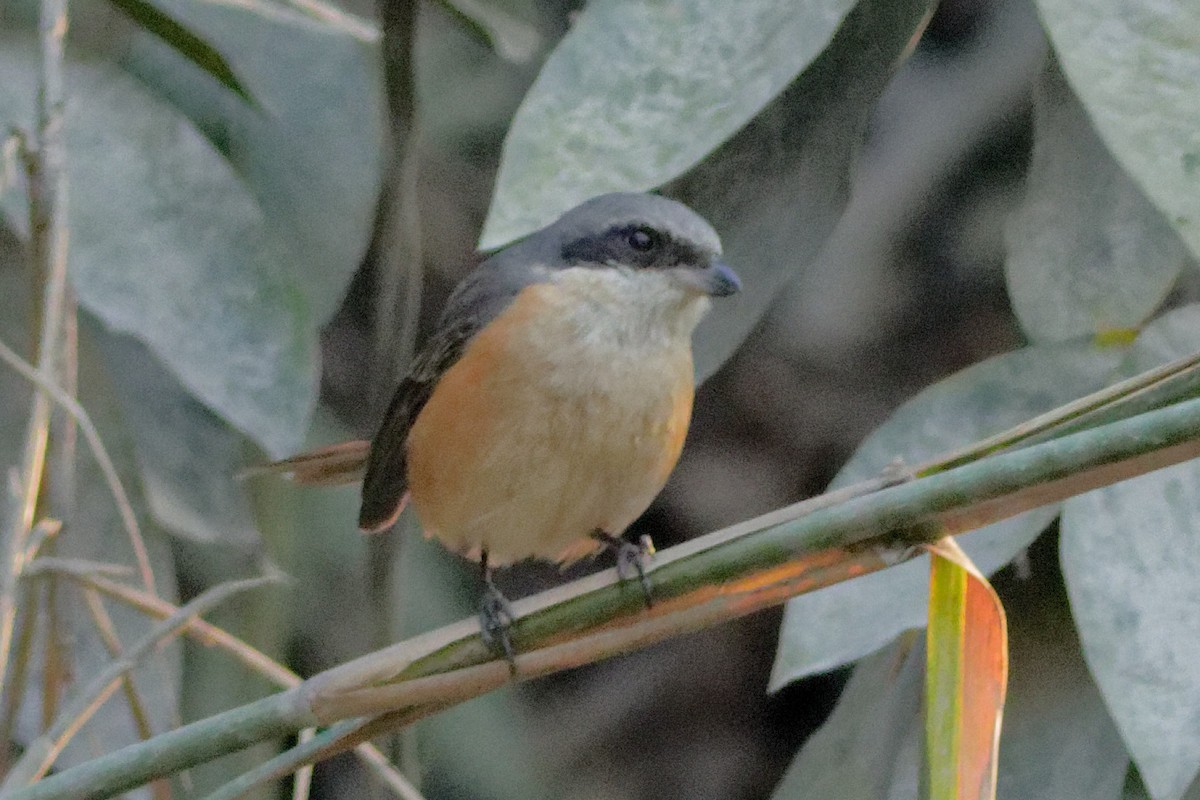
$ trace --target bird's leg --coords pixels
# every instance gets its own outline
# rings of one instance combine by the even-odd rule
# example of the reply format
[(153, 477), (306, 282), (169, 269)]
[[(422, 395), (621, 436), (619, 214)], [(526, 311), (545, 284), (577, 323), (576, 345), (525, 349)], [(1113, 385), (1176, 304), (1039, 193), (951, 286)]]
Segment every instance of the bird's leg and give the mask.
[(512, 674), (516, 675), (516, 666), (514, 652), (509, 634), (509, 629), (514, 620), (513, 611), (508, 600), (493, 583), (493, 569), (489, 566), (487, 550), (482, 550), (480, 559), (482, 580), (483, 584), (480, 609), (480, 620), (482, 641), (490, 648), (502, 654), (508, 663)]
[(627, 579), (631, 568), (636, 571), (643, 593), (647, 608), (653, 605), (653, 596), (647, 573), (648, 562), (655, 551), (652, 541), (648, 535), (642, 535), (636, 545), (602, 530), (598, 529), (591, 533), (592, 538), (598, 541), (615, 554), (617, 574), (621, 580)]

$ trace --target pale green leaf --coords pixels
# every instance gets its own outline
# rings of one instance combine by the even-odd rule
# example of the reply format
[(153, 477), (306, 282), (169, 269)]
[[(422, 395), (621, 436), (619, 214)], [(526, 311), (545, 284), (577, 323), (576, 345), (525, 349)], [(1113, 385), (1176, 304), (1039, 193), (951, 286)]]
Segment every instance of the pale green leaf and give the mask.
[(1118, 165), (1095, 132), (1089, 118), (1052, 62), (1041, 76), (1034, 94), (1034, 145), (1024, 200), (1009, 219), (1005, 232), (1007, 250), (1006, 275), (1013, 306), (1025, 332), (1034, 340), (1059, 341), (1115, 329), (1136, 328), (1156, 310), (1174, 283), (1186, 260), (1186, 249), (1165, 218)]
[(749, 124), (686, 175), (664, 188), (664, 192), (685, 202), (709, 219), (722, 237), (726, 261), (739, 272), (744, 291), (719, 305), (701, 324), (695, 336), (694, 346), (698, 377), (702, 380), (715, 371), (748, 335), (784, 286), (818, 257), (846, 207), (852, 170), (870, 117), (900, 57), (929, 9), (928, 0), (864, 0), (848, 15), (827, 48)]
[(1010, 622), (1010, 682), (1001, 738), (998, 796), (1001, 800), (1118, 800), (1129, 763), (1128, 754), (1083, 659), (1058, 571), (1035, 561), (1030, 579), (1018, 579), (1003, 597)]
[(209, 0), (149, 0), (190, 28), (218, 45), (262, 108), (252, 107), (229, 94), (195, 66), (155, 38), (144, 36), (134, 41), (126, 63), (131, 70), (185, 113), (222, 151), (257, 202), (280, 255), (280, 268), (307, 302), (314, 327), (324, 323), (337, 308), (368, 244), (383, 165), (384, 114), (377, 31), (372, 25), (316, 1), (312, 5), (326, 14), (320, 20), (269, 3), (235, 4)]
[[(1153, 800), (1180, 800), (1200, 770), (1200, 581), (1200, 538), (1196, 534), (1195, 518), (1200, 511), (1200, 463), (1192, 461), (1145, 475), (1068, 500), (1064, 507), (1061, 545), (1063, 569), (1087, 661)], [(1135, 344), (1129, 370), (1136, 371), (1200, 350), (1200, 306), (1188, 306), (1151, 323)]]
[(806, 800), (810, 798), (837, 798), (841, 800), (878, 800), (894, 796), (915, 796), (918, 728), (925, 651), (918, 636), (898, 643), (862, 660), (855, 668), (833, 712), (820, 729), (808, 739), (776, 788), (771, 800)]
[(116, 394), (128, 418), (138, 420), (131, 432), (137, 451), (141, 479), (148, 505), (157, 522), (173, 534), (200, 542), (217, 542), (245, 546), (259, 541), (244, 481), (239, 481), (236, 474), (245, 467), (246, 439), (186, 391), (144, 345), (131, 337), (111, 334), (99, 338), (108, 368), (113, 377)]
[[(112, 329), (135, 336), (147, 344), (191, 393), (274, 452), (289, 450), (300, 440), (315, 394), (317, 324), (300, 282), (286, 267), (283, 247), (268, 231), (261, 208), (230, 165), (186, 119), (131, 76), (109, 63), (73, 60), (67, 64), (67, 91), (71, 99), (67, 124), (68, 167), (71, 197), (71, 274), (80, 302)], [(0, 83), (0, 118), (8, 124), (27, 124), (33, 117), (35, 55), (31, 38), (7, 36), (0, 43), (0, 71), (17, 79)], [(4, 198), (9, 221), (20, 231), (27, 224), (22, 192), (10, 191)]]
[(518, 111), (507, 138), (493, 201), (479, 246), (490, 250), (552, 222), (557, 216), (591, 196), (614, 190), (646, 190), (677, 177), (745, 125), (822, 51), (854, 4), (853, 0), (818, 0), (800, 5), (784, 0), (751, 0), (735, 4), (711, 0), (594, 0), (580, 13), (568, 35), (554, 49)]
[(1180, 234), (1194, 255), (1200, 256), (1200, 114), (1200, 6), (1194, 2), (1128, 2), (1124, 0), (1035, 0), (1066, 75), (1110, 151)]

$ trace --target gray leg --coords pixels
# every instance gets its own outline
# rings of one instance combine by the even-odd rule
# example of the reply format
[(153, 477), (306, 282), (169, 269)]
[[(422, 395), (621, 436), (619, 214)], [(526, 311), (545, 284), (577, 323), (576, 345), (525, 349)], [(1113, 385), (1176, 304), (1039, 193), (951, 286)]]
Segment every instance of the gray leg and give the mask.
[(596, 529), (590, 536), (615, 553), (618, 576), (623, 580), (628, 579), (630, 569), (635, 570), (641, 586), (647, 608), (653, 605), (653, 595), (646, 571), (649, 559), (654, 552), (653, 545), (648, 536), (642, 536), (640, 543), (636, 545), (602, 530)]
[(493, 583), (492, 569), (488, 563), (487, 550), (481, 552), (481, 575), (483, 583), (480, 608), (480, 620), (482, 640), (486, 645), (504, 656), (510, 667), (510, 671), (515, 675), (516, 667), (513, 648), (508, 630), (515, 619), (509, 601)]

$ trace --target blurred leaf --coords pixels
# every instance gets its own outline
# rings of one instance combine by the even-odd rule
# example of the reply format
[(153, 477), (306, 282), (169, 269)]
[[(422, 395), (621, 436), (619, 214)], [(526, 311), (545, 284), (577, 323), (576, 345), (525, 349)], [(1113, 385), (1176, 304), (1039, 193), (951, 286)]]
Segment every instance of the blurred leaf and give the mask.
[[(1195, 534), (1194, 518), (1200, 505), (1200, 464), (1193, 460), (1068, 500), (1064, 507), (1061, 545), (1063, 570), (1087, 661), (1153, 800), (1179, 800), (1200, 771), (1200, 581), (1200, 539)], [(1179, 309), (1150, 324), (1134, 346), (1129, 368), (1133, 372), (1200, 349), (1200, 305)]]
[[(1132, 766), (1129, 770), (1124, 790), (1123, 800), (1152, 800), (1136, 768)], [(1191, 786), (1185, 794), (1183, 800), (1200, 800), (1200, 777)]]
[(259, 540), (244, 482), (235, 477), (245, 463), (243, 437), (187, 392), (143, 344), (132, 337), (109, 333), (98, 337), (126, 418), (137, 421), (130, 430), (137, 449), (139, 471), (151, 512), (159, 523), (175, 535), (198, 541), (247, 545)]
[(1041, 76), (1034, 94), (1034, 146), (1023, 204), (1010, 216), (1005, 233), (1007, 249), (1006, 271), (1012, 303), (1026, 333), (1035, 340), (1059, 341), (1115, 329), (1136, 328), (1160, 305), (1185, 263), (1186, 250), (1169, 224), (1110, 155), (1056, 66), (1052, 62)]
[(850, 175), (868, 120), (899, 59), (930, 8), (927, 0), (862, 0), (846, 18), (829, 45), (795, 81), (729, 141), (683, 177), (664, 188), (664, 193), (684, 201), (705, 216), (722, 235), (726, 259), (743, 277), (744, 291), (708, 315), (697, 330), (694, 346), (698, 377), (702, 380), (717, 369), (751, 331), (782, 288), (820, 253), (847, 204)]
[[(371, 646), (371, 628), (367, 600), (366, 560), (367, 538), (356, 529), (360, 487), (356, 485), (312, 488), (299, 486), (271, 475), (247, 479), (244, 484), (252, 496), (256, 520), (272, 556), (293, 580), (284, 588), (288, 618), (284, 625), (293, 639), (292, 647), (304, 664), (306, 672), (327, 668), (365, 653)], [(303, 449), (351, 438), (351, 431), (328, 411), (319, 406)], [(362, 620), (361, 624), (346, 625), (346, 619)]]
[(1123, 800), (1151, 800), (1150, 796), (1135, 766), (1130, 768), (1127, 777), (1123, 792)]
[(855, 2), (851, 0), (817, 0), (801, 5), (781, 0), (753, 0), (732, 5), (715, 0), (677, 0), (649, 3), (632, 0), (596, 0), (588, 4), (546, 62), (517, 113), (507, 138), (492, 204), (479, 244), (483, 250), (497, 247), (544, 226), (585, 199), (612, 190), (648, 190), (678, 176), (745, 125), (823, 50)]
[[(237, 4), (208, 0), (148, 0), (218, 46), (261, 105), (258, 110), (234, 98), (204, 73), (152, 36), (136, 38), (126, 60), (127, 67), (187, 115), (223, 153), (258, 203), (278, 258), (277, 267), (312, 315), (305, 319), (313, 333), (336, 311), (369, 243), (383, 164), (384, 115), (377, 30), (371, 24), (315, 0), (306, 0), (306, 6), (322, 15), (320, 19), (269, 3)], [(291, 424), (289, 452), (299, 443), (304, 426)], [(272, 442), (256, 436), (276, 455)]]
[(241, 98), (253, 105), (254, 101), (228, 64), (218, 51), (205, 41), (145, 0), (110, 0), (114, 6), (126, 14), (145, 30), (157, 36)]
[(994, 800), (996, 789), (998, 747), (1007, 685), (1008, 663), (1007, 625), (1004, 610), (996, 593), (951, 536), (926, 548), (931, 555), (925, 696), (925, 760), (930, 798), (941, 800)]
[(488, 0), (438, 0), (440, 5), (491, 46), (503, 59), (516, 63), (523, 63), (532, 59), (542, 44), (541, 36), (533, 26), (500, 8)]
[[(1077, 342), (1055, 345), (1036, 345), (986, 360), (931, 386), (900, 407), (885, 424), (867, 438), (831, 484), (832, 489), (877, 475), (898, 457), (911, 464), (942, 454), (1012, 426), (1108, 384), (1121, 353)], [(787, 604), (770, 685), (776, 689), (798, 678), (840, 666), (876, 650), (905, 629), (922, 627), (926, 620), (928, 563), (925, 557), (793, 599)], [(1029, 545), (1057, 514), (1057, 506), (1048, 506), (959, 537), (961, 545), (985, 575), (993, 573)]]
[[(920, 715), (920, 689), (924, 673), (924, 647), (920, 645), (921, 637), (912, 636), (862, 660), (855, 668), (832, 714), (822, 727), (807, 740), (772, 795), (773, 800), (804, 800), (808, 798), (836, 798), (840, 800), (874, 800), (895, 796), (916, 796), (916, 731)], [(908, 775), (904, 775), (903, 764), (909, 764)], [(911, 787), (907, 793), (901, 787)]]
[(1090, 116), (1098, 133), (1119, 162), (1176, 229), (1195, 255), (1200, 256), (1200, 193), (1196, 189), (1200, 171), (1200, 95), (1200, 5), (1193, 2), (1139, 3), (1111, 0), (1080, 3), (1073, 0), (1035, 0), (1066, 75)]
[(1032, 576), (999, 587), (1010, 618), (1010, 682), (1000, 746), (999, 797), (1003, 800), (1118, 800), (1129, 763), (1129, 756), (1082, 657), (1059, 571), (1035, 561)]
[[(306, 425), (315, 390), (317, 323), (295, 277), (285, 272), (283, 253), (266, 228), (262, 212), (231, 167), (187, 121), (134, 78), (103, 62), (68, 61), (68, 166), (72, 198), (71, 271), (80, 302), (113, 330), (129, 333), (146, 343), (191, 393), (276, 454), (293, 449)], [(0, 73), (17, 78), (0, 83), (0, 118), (17, 125), (32, 119), (35, 56), (30, 38), (6, 36), (0, 42)], [(26, 223), (20, 191), (6, 194), (8, 219), (20, 230)], [(240, 99), (227, 99), (245, 109)]]

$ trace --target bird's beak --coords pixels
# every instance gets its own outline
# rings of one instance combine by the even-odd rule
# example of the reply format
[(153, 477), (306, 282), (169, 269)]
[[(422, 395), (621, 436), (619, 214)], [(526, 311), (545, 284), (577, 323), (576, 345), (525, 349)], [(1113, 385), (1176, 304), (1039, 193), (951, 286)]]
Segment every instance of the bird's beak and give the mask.
[(722, 297), (731, 295), (741, 291), (741, 281), (738, 275), (727, 265), (720, 261), (714, 260), (710, 266), (701, 273), (704, 280), (703, 288), (710, 296)]

